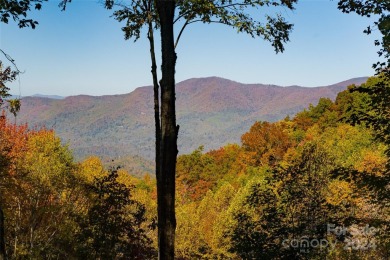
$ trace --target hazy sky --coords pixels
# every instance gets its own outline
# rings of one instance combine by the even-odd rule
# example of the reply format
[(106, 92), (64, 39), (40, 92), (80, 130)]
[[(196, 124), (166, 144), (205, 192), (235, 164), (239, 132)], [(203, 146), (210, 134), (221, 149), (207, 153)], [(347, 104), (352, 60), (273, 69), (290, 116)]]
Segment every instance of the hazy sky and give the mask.
[[(376, 31), (369, 37), (362, 32), (372, 21), (354, 14), (343, 14), (337, 8), (337, 1), (313, 0), (301, 0), (295, 11), (281, 10), (286, 19), (294, 24), (294, 28), (284, 53), (275, 55), (271, 44), (260, 39), (253, 39), (244, 34), (237, 34), (234, 29), (221, 25), (209, 25), (197, 24), (189, 26), (183, 35), (177, 50), (176, 82), (195, 77), (219, 76), (244, 83), (258, 83), (284, 85), (298, 85), (310, 87), (328, 85), (355, 77), (374, 75), (371, 65), (377, 60), (377, 49), (373, 41), (379, 37)], [(95, 0), (73, 1), (65, 12), (61, 12), (56, 1), (51, 0), (38, 12), (32, 12), (30, 17), (39, 21), (39, 26), (34, 30), (28, 28), (20, 29), (13, 23), (0, 25), (0, 47), (15, 59), (19, 68), (25, 72), (15, 84), (10, 85), (14, 94), (29, 95), (38, 93), (60, 95), (64, 96), (81, 94), (98, 95), (127, 93), (140, 86), (151, 85), (149, 47), (146, 35), (136, 42), (124, 40), (121, 25), (110, 16), (111, 12), (106, 10)]]

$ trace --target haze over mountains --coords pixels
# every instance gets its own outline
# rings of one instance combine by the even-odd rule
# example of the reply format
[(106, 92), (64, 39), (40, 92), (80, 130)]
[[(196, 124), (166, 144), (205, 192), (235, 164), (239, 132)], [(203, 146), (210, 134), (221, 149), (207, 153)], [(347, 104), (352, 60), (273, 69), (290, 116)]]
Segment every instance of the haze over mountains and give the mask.
[[(296, 86), (282, 87), (273, 85), (253, 84), (244, 84), (216, 77), (188, 79), (177, 84), (177, 120), (180, 127), (178, 144), (180, 153), (189, 153), (201, 145), (205, 145), (205, 150), (215, 149), (227, 143), (240, 142), (241, 135), (248, 130), (253, 123), (260, 120), (274, 121), (282, 119), (288, 115), (292, 116), (299, 111), (307, 107), (310, 103), (317, 104), (319, 97), (327, 97), (334, 99), (339, 92), (344, 90), (348, 85), (364, 83), (368, 78), (357, 78), (324, 87), (308, 88)], [(83, 95), (67, 97), (63, 99), (43, 97), (23, 97), (21, 110), (17, 119), (18, 123), (28, 122), (30, 126), (45, 126), (49, 128), (54, 128), (57, 133), (74, 151), (76, 158), (81, 159), (89, 155), (94, 154), (104, 157), (118, 158), (133, 154), (152, 161), (154, 154), (153, 88), (149, 86), (139, 88), (128, 94), (104, 96), (91, 96)]]

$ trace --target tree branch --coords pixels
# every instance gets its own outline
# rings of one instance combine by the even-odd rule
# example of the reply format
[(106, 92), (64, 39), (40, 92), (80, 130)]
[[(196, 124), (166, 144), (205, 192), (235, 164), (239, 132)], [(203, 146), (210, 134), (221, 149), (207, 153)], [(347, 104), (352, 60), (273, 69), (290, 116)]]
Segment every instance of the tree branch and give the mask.
[(20, 73), (24, 73), (20, 71), (16, 64), (14, 59), (12, 59), (12, 58), (9, 54), (5, 53), (1, 48), (0, 51), (0, 52), (4, 54), (3, 55), (7, 58), (6, 59), (12, 63), (15, 68), (17, 73), (19, 74)]
[(220, 21), (215, 21), (217, 20), (213, 21), (214, 20), (208, 21), (206, 22), (200, 19), (198, 19), (196, 20), (191, 21), (187, 20), (181, 29), (175, 43), (174, 49), (175, 47), (175, 50), (178, 44), (182, 34), (184, 30), (187, 26), (187, 25), (192, 24), (198, 22), (213, 23), (226, 24)]
[(208, 22), (201, 20), (203, 19), (196, 19), (198, 20), (194, 20), (188, 23), (189, 24), (195, 23), (198, 22), (210, 23), (214, 23), (225, 24), (225, 23), (220, 21), (214, 20), (206, 21)]
[(177, 46), (181, 36), (184, 30), (189, 23), (189, 20), (187, 20), (181, 29), (179, 34), (176, 40), (174, 47), (176, 49)]

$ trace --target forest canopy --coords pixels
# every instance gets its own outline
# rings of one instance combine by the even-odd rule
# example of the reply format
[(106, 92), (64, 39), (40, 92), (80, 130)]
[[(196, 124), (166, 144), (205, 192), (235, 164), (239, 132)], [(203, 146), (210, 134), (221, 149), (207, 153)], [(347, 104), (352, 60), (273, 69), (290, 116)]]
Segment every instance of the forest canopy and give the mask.
[[(361, 86), (352, 86), (338, 95), (335, 101), (324, 98), (293, 116), (277, 122), (257, 122), (243, 135), (241, 144), (232, 144), (206, 152), (201, 147), (189, 154), (179, 156), (177, 164), (176, 195), (177, 227), (176, 256), (180, 259), (277, 259), (282, 258), (309, 259), (369, 259), (373, 257), (387, 258), (390, 249), (389, 224), (389, 160), (387, 123), (389, 119), (387, 103), (378, 103), (372, 91), (382, 86), (384, 78), (374, 77)], [(87, 259), (155, 259), (157, 252), (156, 209), (156, 179), (152, 176), (134, 177), (123, 169), (105, 169), (99, 157), (90, 157), (81, 162), (75, 162), (69, 148), (61, 142), (52, 129), (29, 129), (27, 125), (14, 125), (3, 115), (0, 120), (1, 204), (5, 218), (5, 242), (7, 255), (13, 259), (25, 258), (36, 259), (48, 258)]]

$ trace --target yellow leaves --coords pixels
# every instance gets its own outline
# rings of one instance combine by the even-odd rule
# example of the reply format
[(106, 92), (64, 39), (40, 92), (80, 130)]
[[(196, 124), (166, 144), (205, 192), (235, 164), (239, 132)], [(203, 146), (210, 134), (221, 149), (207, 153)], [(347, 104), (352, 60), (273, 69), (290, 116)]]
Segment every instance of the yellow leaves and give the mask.
[(2, 187), (0, 196), (4, 211), (7, 217), (6, 224), (12, 232), (6, 233), (7, 239), (13, 245), (11, 254), (16, 258), (35, 258), (31, 253), (33, 249), (30, 244), (37, 248), (51, 247), (48, 241), (58, 235), (65, 222), (69, 219), (69, 213), (81, 204), (75, 201), (79, 194), (74, 179), (74, 167), (72, 155), (66, 146), (62, 145), (60, 139), (51, 131), (45, 129), (35, 130), (28, 130), (27, 125), (19, 126), (8, 123), (3, 116), (0, 120), (0, 151), (2, 155), (7, 157), (7, 162), (10, 167), (4, 171), (2, 182)]
[(9, 111), (16, 117), (18, 112), (20, 111), (21, 104), (20, 99), (11, 99), (9, 100), (8, 101), (9, 107)]
[(362, 153), (362, 160), (356, 163), (355, 165), (355, 169), (361, 172), (364, 172), (378, 176), (382, 176), (385, 171), (385, 167), (387, 160), (387, 159), (384, 155), (384, 148), (380, 149), (376, 150), (363, 150)]
[(281, 167), (286, 168), (293, 165), (299, 158), (300, 155), (298, 149), (296, 148), (289, 148), (286, 152), (283, 157), (283, 161), (280, 163)]
[(129, 187), (135, 186), (138, 181), (139, 183), (139, 179), (129, 174), (126, 170), (122, 169), (119, 169), (118, 172), (118, 176), (117, 181), (122, 184), (126, 185), (126, 187), (131, 188)]
[(189, 259), (193, 258), (196, 253), (200, 247), (199, 235), (197, 227), (199, 219), (196, 213), (196, 206), (194, 202), (182, 206), (177, 208), (176, 211), (177, 226), (176, 229), (176, 257), (180, 258)]
[(228, 208), (232, 199), (235, 195), (236, 191), (233, 186), (228, 183), (225, 183), (214, 193), (210, 191), (201, 202), (198, 208), (198, 213), (200, 220), (199, 224), (200, 232), (202, 237), (210, 246), (215, 248), (215, 246), (212, 241), (215, 240), (213, 233), (213, 228), (219, 221), (220, 214), (226, 211)]
[(332, 180), (328, 185), (328, 193), (327, 193), (325, 198), (326, 202), (334, 206), (338, 206), (345, 205), (352, 202), (353, 188), (351, 183), (341, 180)]
[(36, 132), (30, 133), (26, 146), (27, 150), (25, 154), (21, 158), (19, 162), (20, 168), (23, 169), (32, 180), (37, 182), (41, 185), (48, 187), (53, 187), (57, 185), (63, 186), (70, 175), (71, 175), (73, 160), (72, 156), (67, 147), (62, 146), (60, 139), (56, 136), (54, 132), (43, 129)]
[(374, 142), (370, 130), (359, 126), (353, 126), (345, 124), (341, 124), (336, 127), (329, 127), (322, 131), (319, 126), (315, 125), (307, 131), (305, 139), (306, 143), (311, 141), (317, 143), (327, 154), (333, 158), (337, 166), (347, 168), (352, 167), (358, 162), (362, 161), (362, 150), (377, 150), (377, 143)]
[[(237, 190), (229, 183), (223, 183), (216, 192), (208, 191), (207, 193), (198, 204), (195, 202), (190, 202), (186, 204), (178, 205), (176, 210), (177, 222), (176, 237), (177, 235), (176, 243), (177, 257), (181, 257), (187, 259), (199, 259), (202, 257), (206, 259), (213, 259), (228, 258), (229, 253), (227, 245), (225, 241), (224, 232), (229, 225), (225, 220), (227, 211), (231, 204), (231, 200), (236, 196)], [(202, 251), (201, 255), (198, 254)]]
[(319, 137), (321, 133), (321, 130), (319, 126), (317, 125), (319, 124), (316, 124), (314, 125), (308, 129), (307, 129), (306, 133), (305, 138), (306, 141), (310, 141), (315, 139)]
[(79, 177), (89, 184), (92, 184), (95, 178), (102, 177), (102, 176), (107, 174), (107, 172), (104, 168), (103, 164), (98, 156), (92, 156), (90, 157), (89, 157), (79, 164), (79, 167), (77, 172), (78, 176)]

